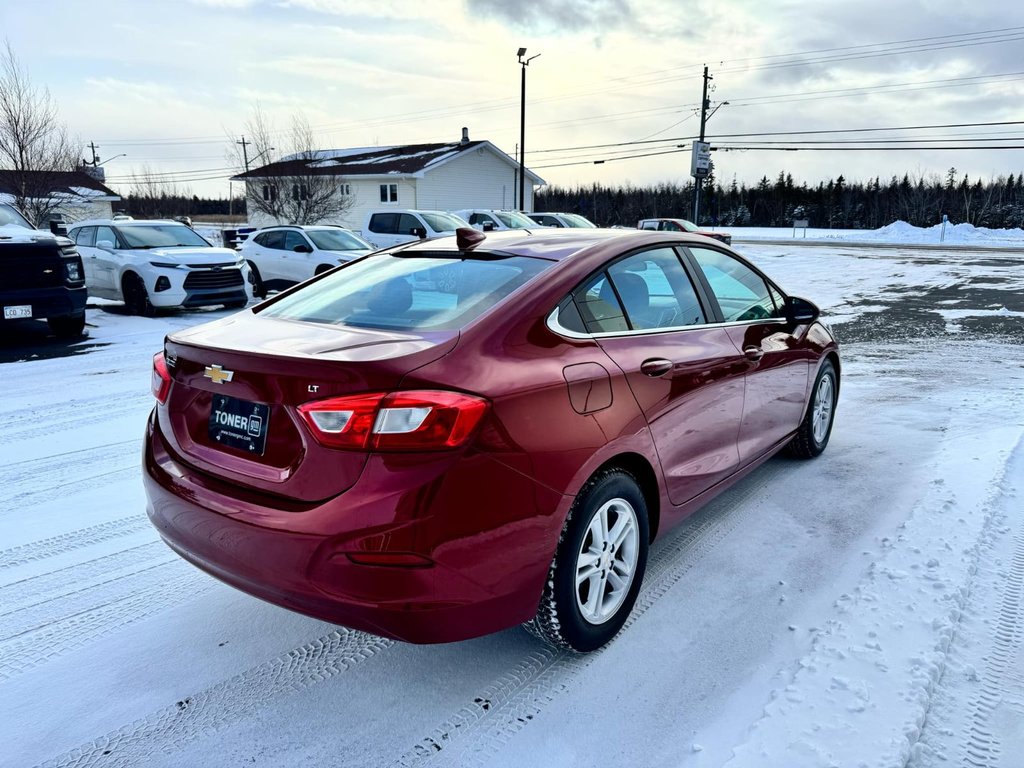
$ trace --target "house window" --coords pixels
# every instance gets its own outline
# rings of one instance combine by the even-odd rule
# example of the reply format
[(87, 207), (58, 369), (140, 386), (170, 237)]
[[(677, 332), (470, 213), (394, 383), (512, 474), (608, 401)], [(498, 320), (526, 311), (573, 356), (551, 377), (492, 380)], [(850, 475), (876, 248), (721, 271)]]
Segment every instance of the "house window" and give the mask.
[(277, 199), (278, 196), (277, 185), (263, 185), (262, 190), (263, 199), (266, 201), (273, 201)]
[(350, 196), (352, 193), (351, 189), (351, 185), (347, 183), (342, 183), (344, 184), (339, 184), (338, 189), (339, 193), (343, 196)]
[(303, 201), (308, 200), (309, 196), (308, 189), (305, 184), (294, 184), (292, 190), (292, 199), (295, 201)]
[(383, 203), (396, 203), (398, 200), (397, 184), (380, 184), (380, 201)]

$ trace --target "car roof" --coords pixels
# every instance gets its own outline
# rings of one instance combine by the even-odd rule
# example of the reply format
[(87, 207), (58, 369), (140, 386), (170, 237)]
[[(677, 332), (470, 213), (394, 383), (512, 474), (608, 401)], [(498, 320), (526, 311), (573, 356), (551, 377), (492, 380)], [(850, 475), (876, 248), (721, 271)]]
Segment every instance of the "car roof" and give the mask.
[(307, 231), (312, 230), (338, 230), (351, 231), (339, 225), (329, 224), (318, 224), (316, 225), (270, 225), (260, 228), (257, 232), (261, 232), (270, 230), (287, 229)]
[(165, 225), (188, 226), (178, 221), (163, 219), (144, 220), (136, 219), (92, 219), (75, 222), (68, 229), (79, 228), (85, 226), (107, 226), (128, 227), (142, 225)]
[[(496, 230), (485, 234), (483, 240), (472, 250), (482, 253), (497, 253), (510, 256), (520, 256), (560, 261), (591, 247), (619, 240), (623, 251), (636, 247), (689, 243), (706, 246), (706, 238), (682, 232), (663, 232), (633, 229), (611, 229), (601, 228), (571, 229), (537, 228), (539, 229)], [(457, 253), (456, 236), (447, 237), (415, 242), (396, 250), (392, 253)]]

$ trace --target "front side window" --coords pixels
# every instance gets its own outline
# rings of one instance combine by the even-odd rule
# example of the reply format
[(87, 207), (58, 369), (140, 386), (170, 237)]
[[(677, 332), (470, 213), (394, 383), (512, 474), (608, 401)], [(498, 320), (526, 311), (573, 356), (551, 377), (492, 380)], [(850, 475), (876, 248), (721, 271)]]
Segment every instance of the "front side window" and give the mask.
[(513, 211), (498, 211), (493, 214), (507, 227), (513, 229), (531, 228), (535, 227), (536, 223), (523, 214)]
[(565, 220), (568, 227), (577, 228), (597, 228), (594, 224), (584, 217), (576, 214), (563, 214), (563, 219)]
[(105, 248), (115, 248), (119, 247), (118, 243), (118, 239), (113, 229), (108, 226), (100, 226), (96, 228), (96, 245), (99, 246), (102, 242)]
[(461, 328), (552, 265), (551, 261), (521, 257), (470, 259), (397, 256), (382, 254), (354, 262), (312, 285), (296, 291), (263, 310), (268, 317), (343, 326), (406, 330), (452, 330)]
[(415, 234), (415, 230), (423, 228), (423, 224), (417, 217), (411, 214), (399, 214), (397, 229), (398, 234), (409, 235)]
[(383, 203), (394, 203), (398, 201), (398, 195), (397, 184), (380, 184), (380, 201)]
[(373, 246), (351, 233), (343, 230), (308, 230), (306, 234), (320, 250), (336, 251), (367, 250), (373, 250)]
[(552, 216), (546, 215), (537, 215), (532, 217), (539, 223), (545, 226), (559, 227), (563, 227), (563, 225), (559, 220)]
[(293, 230), (288, 230), (285, 232), (284, 245), (284, 249), (288, 251), (294, 251), (298, 247), (302, 247), (305, 249), (309, 249), (308, 243), (300, 232)]
[(779, 317), (783, 317), (782, 309), (775, 306), (766, 282), (757, 272), (734, 257), (710, 249), (690, 247), (689, 250), (698, 263), (718, 303), (725, 322), (740, 322)]

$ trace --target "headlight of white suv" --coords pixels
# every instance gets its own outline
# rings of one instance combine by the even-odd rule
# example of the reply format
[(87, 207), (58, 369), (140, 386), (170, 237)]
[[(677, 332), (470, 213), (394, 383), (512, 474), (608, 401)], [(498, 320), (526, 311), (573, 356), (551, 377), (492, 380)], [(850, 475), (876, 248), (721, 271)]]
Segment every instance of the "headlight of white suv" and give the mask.
[(177, 263), (173, 263), (154, 261), (150, 261), (149, 263), (151, 266), (159, 268), (176, 269), (183, 266)]

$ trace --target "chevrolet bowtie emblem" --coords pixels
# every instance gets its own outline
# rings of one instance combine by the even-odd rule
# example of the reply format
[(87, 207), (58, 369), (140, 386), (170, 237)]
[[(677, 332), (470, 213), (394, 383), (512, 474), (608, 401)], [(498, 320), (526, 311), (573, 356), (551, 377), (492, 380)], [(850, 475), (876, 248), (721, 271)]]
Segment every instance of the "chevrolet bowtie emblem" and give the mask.
[(234, 372), (229, 370), (225, 370), (219, 365), (213, 365), (211, 366), (207, 366), (204, 371), (204, 377), (211, 379), (214, 383), (221, 384), (225, 382), (229, 382), (233, 379)]

